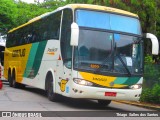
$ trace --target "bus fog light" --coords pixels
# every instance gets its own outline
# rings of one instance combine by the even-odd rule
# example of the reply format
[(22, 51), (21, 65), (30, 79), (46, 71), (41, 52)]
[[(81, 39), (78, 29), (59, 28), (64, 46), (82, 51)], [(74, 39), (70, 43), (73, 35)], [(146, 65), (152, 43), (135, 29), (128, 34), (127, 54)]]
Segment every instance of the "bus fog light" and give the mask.
[(76, 79), (73, 79), (75, 83), (86, 86), (92, 86), (94, 84), (90, 82), (82, 79), (74, 78)]
[(132, 89), (139, 89), (143, 86), (140, 84), (136, 84), (129, 87)]

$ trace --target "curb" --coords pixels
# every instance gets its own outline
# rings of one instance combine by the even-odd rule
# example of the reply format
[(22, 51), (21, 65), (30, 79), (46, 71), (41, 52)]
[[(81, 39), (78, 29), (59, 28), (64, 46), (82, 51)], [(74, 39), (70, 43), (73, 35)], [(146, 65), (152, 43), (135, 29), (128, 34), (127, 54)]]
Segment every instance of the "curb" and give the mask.
[(152, 105), (148, 103), (134, 102), (136, 101), (130, 102), (132, 101), (115, 101), (121, 103), (128, 104), (141, 107), (150, 109), (160, 111), (160, 105)]

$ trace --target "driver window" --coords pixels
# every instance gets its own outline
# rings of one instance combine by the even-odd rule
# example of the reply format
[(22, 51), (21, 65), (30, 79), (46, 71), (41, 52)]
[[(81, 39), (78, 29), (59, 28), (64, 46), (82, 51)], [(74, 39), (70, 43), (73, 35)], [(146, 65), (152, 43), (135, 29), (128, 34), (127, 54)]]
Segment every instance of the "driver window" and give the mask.
[(70, 9), (65, 9), (63, 12), (62, 28), (61, 35), (61, 48), (62, 58), (66, 67), (71, 68), (71, 64), (72, 52), (72, 46), (70, 46), (71, 29), (71, 25), (73, 21), (72, 12), (72, 10)]

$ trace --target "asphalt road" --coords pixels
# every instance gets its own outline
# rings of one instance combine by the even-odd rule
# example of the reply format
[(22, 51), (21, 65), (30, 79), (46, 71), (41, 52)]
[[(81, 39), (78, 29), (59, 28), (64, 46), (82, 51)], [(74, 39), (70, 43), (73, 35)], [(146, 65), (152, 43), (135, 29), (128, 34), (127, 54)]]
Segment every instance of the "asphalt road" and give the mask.
[[(125, 114), (129, 114), (128, 111), (132, 113), (137, 111), (141, 112), (142, 111), (151, 112), (152, 110), (139, 107), (112, 101), (110, 105), (106, 107), (99, 106), (96, 101), (92, 100), (72, 99), (71, 98), (61, 97), (61, 101), (57, 102), (52, 102), (48, 100), (46, 95), (44, 91), (36, 88), (28, 87), (27, 87), (23, 89), (19, 89), (11, 88), (8, 84), (4, 84), (2, 89), (0, 91), (0, 111), (48, 111), (48, 112), (53, 111), (61, 111), (58, 113), (54, 113), (56, 117), (56, 120), (71, 120), (75, 118), (71, 116), (81, 111), (83, 113), (88, 111), (89, 117), (85, 117), (86, 120), (91, 119), (92, 113), (93, 115), (93, 116), (92, 120), (96, 119), (97, 120), (96, 113), (97, 112), (101, 113), (100, 115), (104, 116), (98, 119), (102, 119), (106, 120), (106, 118), (104, 114), (113, 114), (112, 112), (117, 115), (119, 113), (125, 116)], [(140, 119), (150, 120), (154, 118), (152, 117), (138, 117), (139, 120)], [(69, 111), (76, 111), (74, 112), (69, 112), (69, 117), (64, 116), (62, 115), (67, 113)], [(131, 117), (132, 118), (127, 118), (127, 120), (134, 119), (138, 120), (137, 119), (138, 118)], [(120, 117), (113, 117), (109, 119), (117, 119)], [(83, 118), (80, 116), (79, 115), (78, 119)], [(160, 118), (155, 117), (154, 120)], [(50, 117), (46, 119), (51, 119), (51, 117)], [(90, 111), (94, 111), (92, 112), (90, 114)], [(68, 111), (66, 112), (62, 112), (63, 111)], [(64, 113), (62, 114), (60, 113), (60, 112)], [(122, 118), (123, 117), (119, 118), (122, 119)]]

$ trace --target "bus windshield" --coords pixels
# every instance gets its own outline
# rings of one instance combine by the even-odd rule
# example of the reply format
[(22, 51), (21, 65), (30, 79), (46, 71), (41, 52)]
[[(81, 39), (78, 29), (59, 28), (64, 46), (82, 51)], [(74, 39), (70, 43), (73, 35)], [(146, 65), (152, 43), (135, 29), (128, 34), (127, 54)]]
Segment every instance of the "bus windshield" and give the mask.
[[(105, 74), (107, 73), (111, 74), (128, 75), (141, 75), (143, 72), (143, 43), (142, 39), (140, 35), (140, 28), (139, 26), (135, 27), (128, 27), (125, 31), (125, 28), (122, 32), (122, 25), (121, 28), (117, 28), (112, 31), (104, 30), (104, 25), (100, 25), (100, 23), (105, 23), (100, 21), (98, 16), (96, 28), (97, 27), (99, 29), (94, 29), (91, 27), (96, 27), (90, 23), (89, 22), (87, 26), (86, 19), (82, 21), (82, 18), (80, 18), (80, 15), (77, 19), (78, 26), (79, 25), (82, 25), (82, 27), (80, 26), (79, 39), (79, 43), (75, 51), (74, 68), (76, 69), (94, 72), (100, 72)], [(130, 33), (131, 31), (133, 35), (130, 34), (127, 35), (126, 32)], [(101, 13), (105, 15), (107, 13)], [(121, 33), (117, 32), (115, 31), (120, 31)], [(86, 16), (86, 17), (90, 16), (90, 15)], [(95, 16), (91, 15), (91, 17)], [(130, 18), (126, 18), (127, 20)], [(138, 26), (138, 22), (137, 20), (137, 24)], [(81, 21), (78, 20), (81, 19)]]
[(76, 22), (77, 22), (79, 26), (95, 28), (110, 30), (118, 31), (123, 32), (134, 34), (141, 35), (140, 23), (138, 19), (131, 17), (120, 15), (108, 13), (95, 11), (83, 10), (77, 10), (76, 13)]

